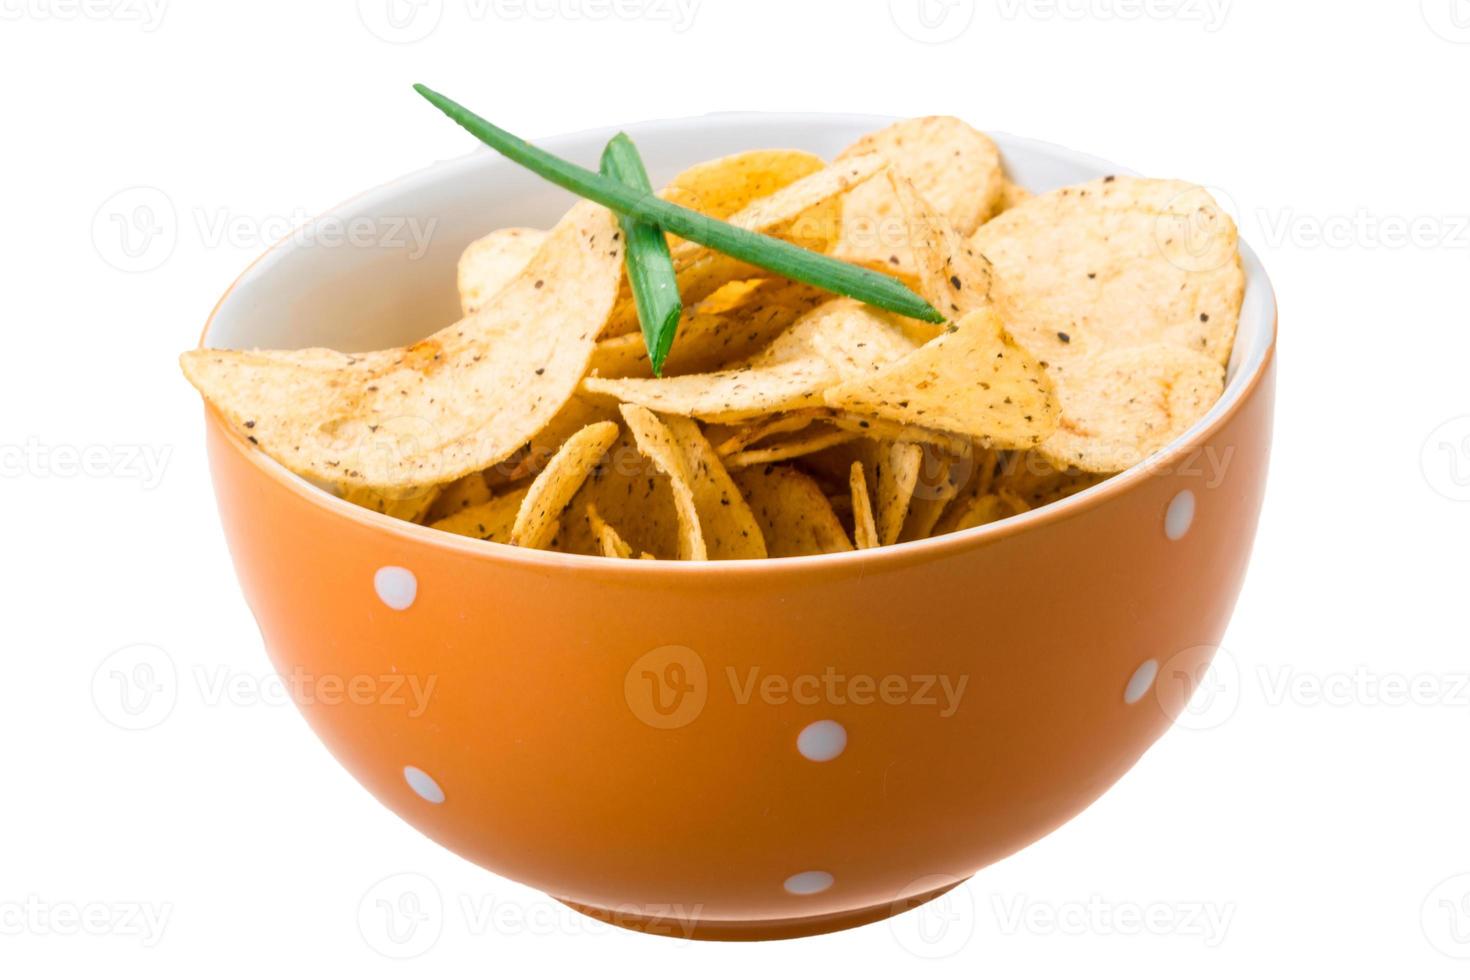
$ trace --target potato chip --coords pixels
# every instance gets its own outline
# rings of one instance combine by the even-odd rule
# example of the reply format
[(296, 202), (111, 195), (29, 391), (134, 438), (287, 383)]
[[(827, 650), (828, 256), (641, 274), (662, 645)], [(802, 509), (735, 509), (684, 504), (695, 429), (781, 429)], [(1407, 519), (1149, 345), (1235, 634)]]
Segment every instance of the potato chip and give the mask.
[(706, 428), (705, 433), (720, 456), (724, 457), (748, 448), (769, 437), (789, 434), (805, 430), (820, 420), (830, 419), (832, 413), (825, 408), (801, 410), (757, 418), (747, 422), (725, 425), (712, 425)]
[(431, 525), (436, 529), (470, 537), (504, 544), (509, 543), (512, 530), (520, 507), (526, 496), (528, 488), (523, 487), (508, 491), (485, 502), (464, 509)]
[(885, 545), (897, 543), (903, 527), (918, 480), (923, 458), (923, 450), (919, 445), (911, 443), (879, 443), (881, 457), (874, 469), (877, 487), (877, 526), (880, 543)]
[(666, 416), (661, 419), (683, 457), (709, 559), (765, 558), (766, 550), (759, 526), (719, 457), (693, 420), (678, 416)]
[(440, 520), (468, 507), (488, 502), (492, 496), (491, 490), (483, 472), (476, 471), (444, 486), (428, 512), (427, 518), (431, 523)]
[(555, 535), (549, 526), (557, 520), (593, 468), (618, 437), (619, 430), (615, 422), (603, 421), (585, 427), (568, 439), (532, 483), (515, 520), (510, 543), (522, 547), (545, 548)]
[(877, 547), (879, 543), (876, 522), (863, 466), (860, 461), (853, 461), (849, 473), (849, 485), (852, 504), (854, 528), (853, 538), (858, 549), (867, 549)]
[(628, 559), (632, 558), (632, 549), (613, 527), (601, 518), (594, 505), (588, 504), (585, 510), (585, 518), (599, 542), (602, 556)]
[(659, 191), (659, 196), (668, 201), (721, 220), (726, 219), (747, 207), (755, 200), (769, 196), (798, 180), (826, 168), (827, 164), (821, 157), (803, 151), (778, 149), (757, 149), (702, 162), (684, 170)]
[(471, 243), (460, 256), (457, 272), (458, 288), (463, 312), (467, 317), (481, 308), (525, 269), (547, 237), (547, 232), (536, 229), (512, 227), (497, 230)]
[(758, 465), (791, 460), (854, 441), (860, 437), (856, 434), (824, 425), (816, 425), (791, 436), (758, 446), (741, 450), (723, 457), (723, 462), (729, 470), (736, 470)]
[[(805, 247), (820, 246), (821, 222), (800, 222), (803, 215), (843, 195), (881, 171), (886, 164), (880, 156), (869, 154), (812, 173), (765, 197), (756, 199), (726, 220), (735, 226), (797, 242)], [(724, 254), (689, 241), (679, 241), (671, 248), (681, 297), (686, 304), (698, 302), (732, 280), (755, 278), (766, 275), (765, 271)], [(629, 290), (625, 289), (603, 332), (604, 337), (618, 336), (638, 329), (637, 312)]]
[(966, 501), (963, 506), (951, 513), (947, 513), (934, 530), (935, 535), (950, 533), (966, 530), (999, 520), (1010, 515), (1005, 503), (998, 494), (982, 494)]
[[(997, 146), (988, 137), (954, 117), (934, 116), (905, 120), (863, 137), (842, 152), (835, 162), (840, 163), (855, 155), (876, 153), (889, 160), (893, 172), (913, 181), (920, 192), (961, 235), (968, 236), (1002, 206), (1006, 183)], [(841, 237), (831, 253), (836, 257), (909, 278), (918, 274), (908, 235), (909, 228), (891, 188), (876, 180), (853, 189), (844, 199)]]
[(834, 412), (830, 419), (831, 423), (839, 428), (882, 441), (893, 442), (911, 442), (934, 447), (956, 455), (969, 455), (972, 445), (971, 440), (965, 437), (934, 429), (848, 412)]
[(1069, 364), (1096, 352), (1163, 342), (1203, 354), (1224, 365), (1229, 359), (1245, 288), (1235, 225), (1205, 189), (1187, 183), (1119, 176), (1056, 190), (1026, 201), (982, 226), (970, 241), (993, 264), (1000, 284), (995, 297), (1010, 332), (1034, 354), (1060, 370), (1051, 372), (1056, 380)]
[(346, 489), (341, 495), (347, 501), (385, 515), (414, 523), (423, 522), (440, 496), (440, 489), (436, 487), (423, 488), (414, 486), (405, 490), (360, 487)]
[(686, 458), (668, 427), (655, 413), (640, 405), (626, 404), (619, 407), (641, 453), (668, 479), (679, 521), (679, 538), (678, 557), (682, 560), (707, 560), (708, 553)]
[[(583, 515), (591, 506), (604, 521), (613, 526), (633, 551), (669, 559), (678, 558), (683, 538), (680, 518), (669, 479), (647, 460), (637, 446), (633, 435), (625, 429), (585, 481), (566, 511), (571, 515)], [(587, 521), (569, 516), (563, 527), (562, 550), (572, 554), (598, 555), (603, 552), (600, 536)]]
[(569, 438), (586, 427), (600, 421), (616, 421), (619, 417), (617, 401), (578, 394), (567, 401), (546, 426), (518, 453), (487, 471), (487, 477), (492, 486), (496, 483), (515, 482), (539, 473)]
[(956, 457), (930, 447), (924, 447), (918, 479), (899, 536), (899, 541), (913, 541), (929, 536), (949, 503), (956, 497), (973, 461), (965, 457)]
[(1028, 447), (1037, 445), (1056, 428), (1058, 411), (1049, 381), (1040, 365), (1007, 334), (994, 310), (986, 308), (967, 315), (940, 337), (870, 378), (837, 386), (825, 392), (826, 403), (843, 410), (964, 434), (993, 447)]
[(916, 346), (895, 323), (893, 318), (878, 309), (849, 298), (830, 300), (820, 308), (820, 314), (832, 322), (843, 321), (840, 329), (813, 328), (812, 341), (814, 347), (831, 365), (842, 380), (849, 381), (871, 376), (914, 350)]
[(996, 208), (996, 214), (1002, 213), (1034, 197), (1031, 192), (1007, 178), (1004, 183), (1001, 196)]
[(812, 478), (791, 467), (775, 466), (759, 466), (736, 472), (732, 476), (760, 526), (769, 557), (777, 558), (853, 551), (852, 543), (828, 500)]
[(694, 417), (713, 422), (734, 422), (769, 414), (822, 406), (824, 389), (838, 381), (840, 376), (816, 347), (821, 337), (841, 338), (848, 346), (889, 327), (863, 313), (862, 305), (835, 300), (822, 305), (801, 318), (756, 356), (735, 367), (710, 373), (651, 379), (586, 379), (581, 388), (586, 393), (607, 395), (661, 412)]
[(1107, 351), (1072, 364), (1068, 371), (1058, 376), (1057, 392), (1063, 408), (1058, 428), (1039, 446), (1042, 455), (1056, 465), (1094, 473), (1115, 473), (1136, 464), (1184, 432), (1208, 411), (1224, 391), (1224, 369), (1212, 357), (1160, 342), (1148, 346)]
[(319, 349), (292, 351), (193, 350), (180, 357), (184, 373), (233, 429), (296, 474), (347, 487), (400, 488), (441, 484), (500, 462), (530, 440), (572, 396), (591, 355), (596, 335), (615, 299), (623, 252), (612, 213), (585, 201), (575, 206), (556, 228), (523, 274), (498, 294), (497, 301), (472, 316), (406, 348), (354, 355)]
[(996, 486), (1012, 492), (1030, 508), (1038, 507), (1064, 498), (1096, 484), (1105, 477), (1101, 474), (1084, 472), (1074, 469), (1056, 467), (1036, 450), (1013, 454), (996, 478)]
[[(712, 371), (725, 364), (752, 356), (791, 324), (830, 298), (830, 294), (811, 286), (783, 279), (760, 280), (736, 301), (725, 301), (707, 308), (708, 301), (684, 309), (677, 330), (677, 339), (663, 365), (664, 377)], [(593, 357), (590, 372), (601, 377), (649, 377), (652, 373), (644, 337), (637, 331), (599, 341)]]

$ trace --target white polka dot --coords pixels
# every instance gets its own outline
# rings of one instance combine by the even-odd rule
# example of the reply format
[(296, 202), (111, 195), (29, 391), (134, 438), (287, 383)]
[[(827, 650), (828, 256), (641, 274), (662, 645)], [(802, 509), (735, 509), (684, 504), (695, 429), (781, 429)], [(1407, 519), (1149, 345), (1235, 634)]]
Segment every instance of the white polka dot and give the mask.
[(444, 803), (445, 795), (442, 789), (434, 779), (422, 770), (412, 766), (405, 766), (403, 770), (404, 777), (410, 788), (419, 796), (429, 802), (435, 804)]
[(1165, 517), (1164, 528), (1166, 536), (1171, 540), (1179, 540), (1189, 531), (1195, 512), (1195, 497), (1192, 491), (1186, 489), (1176, 494), (1169, 504)]
[(385, 566), (377, 570), (374, 576), (374, 586), (378, 596), (385, 605), (396, 610), (404, 610), (410, 607), (415, 600), (417, 591), (417, 581), (413, 573), (405, 568), (397, 566)]
[(1130, 705), (1136, 703), (1150, 690), (1157, 676), (1159, 665), (1156, 660), (1150, 659), (1139, 666), (1130, 679), (1125, 689), (1124, 696), (1125, 703)]
[(830, 873), (823, 871), (807, 871), (790, 876), (784, 883), (785, 890), (794, 895), (811, 895), (820, 893), (830, 888), (834, 880)]
[(830, 720), (822, 720), (806, 726), (799, 734), (797, 740), (797, 747), (800, 754), (811, 761), (820, 762), (830, 761), (843, 753), (847, 743), (847, 732), (840, 723)]

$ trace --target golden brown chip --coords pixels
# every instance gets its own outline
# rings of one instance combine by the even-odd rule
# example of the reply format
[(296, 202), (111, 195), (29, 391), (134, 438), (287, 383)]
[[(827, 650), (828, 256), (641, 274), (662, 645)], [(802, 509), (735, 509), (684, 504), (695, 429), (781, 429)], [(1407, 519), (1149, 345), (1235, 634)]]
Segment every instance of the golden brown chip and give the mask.
[(726, 467), (732, 471), (754, 466), (795, 459), (859, 439), (857, 434), (819, 423), (794, 435), (758, 446), (741, 450), (722, 457)]
[(1204, 189), (1188, 183), (1119, 176), (1057, 190), (1029, 199), (982, 226), (970, 241), (994, 265), (998, 283), (996, 298), (1009, 331), (1032, 353), (1062, 370), (1051, 372), (1058, 381), (1069, 363), (1102, 351), (1164, 342), (1208, 356), (1223, 365), (1229, 360), (1244, 292), (1235, 224)]
[(1214, 358), (1159, 342), (1148, 346), (1111, 350), (1077, 362), (1057, 378), (1058, 398), (1064, 406), (1058, 428), (1039, 446), (1042, 455), (1056, 465), (1094, 473), (1114, 473), (1136, 464), (1178, 436), (1202, 417), (1223, 393), (1224, 370)]
[(850, 412), (835, 412), (830, 419), (831, 423), (839, 428), (882, 441), (893, 442), (911, 442), (934, 447), (958, 455), (969, 455), (972, 444), (969, 438), (938, 430)]
[(668, 479), (678, 517), (679, 531), (678, 557), (682, 560), (707, 560), (708, 553), (686, 458), (668, 427), (655, 413), (640, 405), (624, 404), (619, 407), (641, 453)]
[[(567, 509), (570, 515), (583, 515), (590, 505), (609, 524), (613, 526), (634, 551), (669, 559), (678, 558), (683, 538), (680, 518), (669, 479), (644, 457), (631, 433), (625, 430), (586, 480)], [(563, 527), (562, 549), (569, 554), (602, 555), (601, 538), (586, 520), (569, 517)]]
[(897, 543), (905, 521), (918, 480), (923, 458), (923, 450), (919, 445), (911, 443), (879, 443), (881, 455), (878, 464), (874, 466), (877, 488), (877, 523), (880, 543), (885, 545)]
[(853, 551), (853, 545), (829, 502), (812, 478), (790, 467), (762, 465), (731, 474), (758, 522), (770, 557), (777, 558)]
[(726, 219), (750, 205), (755, 200), (769, 196), (798, 180), (825, 168), (827, 164), (817, 155), (797, 150), (775, 149), (757, 149), (703, 162), (682, 171), (658, 193), (663, 199), (717, 219)]
[(934, 530), (935, 535), (950, 533), (969, 529), (996, 521), (1010, 515), (1005, 503), (998, 494), (984, 494), (966, 500), (963, 506), (950, 513), (946, 513)]
[[(801, 221), (804, 215), (843, 195), (881, 171), (886, 164), (879, 156), (871, 155), (857, 157), (812, 173), (765, 197), (756, 199), (726, 219), (731, 225), (789, 240), (795, 239), (805, 247), (821, 246), (813, 239), (821, 234), (821, 222)], [(678, 241), (671, 250), (681, 297), (686, 304), (696, 303), (731, 281), (760, 277), (770, 273), (690, 241)], [(605, 337), (618, 336), (638, 329), (637, 313), (630, 292), (625, 289), (603, 333)]]
[(491, 499), (492, 494), (483, 472), (476, 471), (444, 486), (427, 514), (427, 520), (431, 523), (452, 515), (462, 509), (487, 502)]
[(415, 523), (424, 522), (440, 497), (440, 487), (423, 488), (413, 487), (406, 490), (356, 487), (345, 490), (341, 496), (347, 501), (388, 516)]
[(471, 506), (432, 524), (434, 528), (456, 534), (504, 544), (509, 543), (511, 534), (520, 506), (526, 496), (528, 488), (523, 487), (506, 492), (483, 503)]
[(525, 269), (547, 237), (547, 232), (530, 228), (509, 227), (497, 230), (471, 243), (460, 256), (457, 272), (458, 287), (463, 313), (467, 316), (474, 313)]
[[(663, 366), (664, 377), (717, 370), (721, 366), (750, 357), (773, 340), (792, 323), (831, 297), (828, 293), (811, 286), (782, 279), (768, 279), (744, 290), (738, 300), (722, 299), (716, 304), (701, 303), (683, 310), (674, 343)], [(652, 372), (643, 335), (638, 330), (598, 342), (589, 373), (603, 377), (650, 377)]]
[(766, 550), (759, 526), (719, 457), (693, 420), (679, 416), (666, 416), (661, 419), (683, 457), (708, 557), (715, 560), (766, 557)]
[(1031, 192), (1007, 178), (1004, 183), (1002, 193), (996, 209), (996, 214), (1002, 213), (1030, 199), (1034, 196)]
[(690, 416), (713, 422), (734, 422), (775, 413), (822, 406), (823, 390), (840, 380), (840, 374), (816, 348), (823, 338), (838, 338), (848, 346), (861, 337), (873, 338), (890, 327), (863, 312), (862, 306), (834, 299), (803, 316), (757, 355), (737, 367), (714, 372), (662, 378), (607, 379), (590, 377), (582, 383), (583, 392), (606, 395), (664, 413)]
[[(956, 118), (937, 116), (905, 120), (865, 136), (839, 154), (838, 163), (858, 154), (878, 153), (891, 163), (893, 171), (914, 182), (918, 190), (961, 235), (969, 235), (1002, 206), (1006, 184), (996, 143)], [(876, 180), (856, 188), (843, 199), (842, 233), (833, 253), (836, 257), (910, 278), (917, 273), (909, 237), (909, 226), (890, 186)]]
[(569, 438), (532, 483), (515, 520), (510, 543), (522, 547), (545, 548), (555, 535), (550, 525), (555, 522), (579, 489), (588, 475), (618, 437), (619, 429), (614, 422), (604, 421), (587, 426)]
[(601, 518), (593, 504), (588, 504), (585, 510), (585, 518), (599, 542), (602, 556), (627, 559), (632, 558), (632, 549), (613, 527)]
[(487, 476), (492, 486), (496, 483), (515, 482), (539, 473), (562, 446), (572, 435), (597, 422), (616, 421), (619, 417), (616, 401), (579, 394), (568, 400), (551, 420), (531, 440), (520, 452), (487, 471)]
[(957, 457), (927, 446), (923, 450), (919, 475), (899, 537), (899, 541), (915, 541), (929, 536), (949, 503), (957, 495), (973, 461), (967, 457)]
[(830, 418), (832, 413), (826, 409), (808, 409), (757, 418), (746, 422), (724, 425), (712, 425), (706, 428), (705, 433), (722, 457), (744, 450), (769, 437), (790, 434), (806, 429), (818, 421)]
[(963, 434), (992, 447), (1028, 447), (1037, 445), (1056, 428), (1058, 411), (1050, 384), (1042, 367), (1010, 338), (993, 309), (983, 308), (964, 317), (946, 332), (873, 377), (829, 388), (825, 396), (828, 405), (849, 411)]
[(875, 374), (915, 349), (916, 345), (892, 319), (882, 311), (849, 298), (841, 298), (827, 302), (820, 309), (818, 314), (828, 319), (829, 327), (813, 325), (812, 342), (816, 350), (827, 359), (842, 380), (851, 381)]
[(194, 350), (181, 356), (183, 372), (235, 431), (297, 474), (338, 486), (396, 489), (442, 484), (505, 459), (530, 440), (572, 396), (590, 358), (596, 336), (613, 303), (622, 266), (622, 246), (612, 213), (583, 201), (559, 223), (527, 269), (480, 312), (406, 348), (351, 355), (320, 349), (293, 351)]
[(879, 544), (876, 522), (863, 465), (860, 461), (854, 461), (849, 472), (849, 485), (852, 504), (854, 528), (853, 538), (858, 549), (876, 548)]

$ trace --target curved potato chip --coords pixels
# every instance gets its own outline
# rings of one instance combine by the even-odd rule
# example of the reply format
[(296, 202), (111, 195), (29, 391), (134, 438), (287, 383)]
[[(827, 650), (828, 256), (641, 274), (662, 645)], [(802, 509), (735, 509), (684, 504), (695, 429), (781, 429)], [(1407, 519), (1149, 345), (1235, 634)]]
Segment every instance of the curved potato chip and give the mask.
[(1024, 448), (1037, 445), (1056, 428), (1058, 411), (1051, 387), (1041, 366), (1010, 338), (993, 309), (984, 308), (967, 315), (941, 335), (878, 374), (829, 389), (825, 396), (828, 405), (850, 411), (968, 435), (987, 446)]
[(945, 515), (934, 529), (933, 533), (937, 535), (966, 530), (999, 520), (1010, 515), (1004, 500), (997, 494), (990, 493), (980, 495), (964, 501), (962, 506)]
[(585, 517), (593, 533), (597, 537), (603, 557), (610, 557), (628, 559), (632, 558), (632, 549), (613, 527), (601, 518), (593, 504), (588, 504), (585, 510)]
[(766, 445), (740, 450), (722, 458), (727, 468), (733, 470), (794, 459), (854, 441), (859, 438), (858, 434), (818, 424), (789, 438), (778, 440)]
[(917, 485), (923, 458), (923, 450), (919, 445), (911, 443), (877, 443), (881, 453), (873, 469), (877, 485), (877, 522), (880, 543), (886, 545), (897, 543), (904, 524)]
[(593, 468), (618, 437), (619, 430), (615, 422), (605, 421), (587, 426), (568, 439), (532, 483), (517, 515), (510, 539), (510, 544), (533, 548), (543, 548), (556, 535), (551, 527), (579, 489)]
[(487, 502), (471, 506), (432, 524), (433, 528), (456, 534), (499, 543), (508, 544), (518, 512), (529, 488), (523, 487), (491, 499)]
[(1107, 351), (1073, 365), (1065, 374), (1058, 375), (1058, 396), (1064, 406), (1058, 427), (1039, 448), (1042, 455), (1056, 465), (1094, 473), (1118, 472), (1138, 463), (1182, 433), (1205, 414), (1224, 391), (1224, 368), (1213, 358), (1164, 343), (1141, 347)]
[[(663, 366), (664, 377), (715, 370), (723, 365), (749, 357), (801, 317), (829, 299), (831, 295), (813, 286), (781, 279), (761, 280), (735, 302), (725, 302), (707, 310), (704, 302), (684, 310), (677, 328), (676, 339)], [(649, 377), (652, 373), (644, 337), (637, 331), (599, 341), (589, 371), (601, 377)]]
[(444, 483), (501, 461), (530, 440), (572, 396), (591, 355), (597, 333), (613, 304), (622, 267), (622, 246), (612, 212), (583, 201), (560, 222), (524, 273), (498, 294), (498, 300), (472, 316), (406, 348), (353, 355), (318, 349), (295, 351), (193, 350), (180, 357), (185, 375), (235, 430), (296, 474), (348, 487), (400, 488)]
[[(818, 221), (815, 228), (801, 220), (808, 212), (847, 193), (882, 170), (887, 163), (876, 154), (869, 153), (809, 174), (768, 196), (757, 199), (727, 218), (728, 224), (796, 242), (806, 247), (823, 244), (811, 239), (820, 237), (822, 222)], [(687, 304), (696, 303), (731, 281), (770, 275), (766, 271), (693, 242), (677, 241), (671, 251), (681, 298)], [(607, 338), (638, 329), (637, 313), (629, 288), (625, 285), (603, 334)]]
[(733, 477), (760, 526), (769, 556), (775, 558), (853, 551), (853, 545), (831, 505), (812, 478), (791, 467), (766, 466), (752, 468), (735, 473)]
[(956, 497), (961, 488), (961, 481), (969, 470), (963, 464), (971, 462), (926, 447), (919, 475), (899, 537), (899, 541), (913, 541), (929, 536), (949, 503)]
[(493, 495), (482, 471), (476, 471), (443, 486), (440, 493), (428, 513), (427, 518), (431, 523), (440, 520), (468, 507), (488, 502)]
[(1009, 331), (1037, 356), (1058, 369), (1099, 351), (1164, 342), (1228, 363), (1245, 289), (1235, 225), (1205, 189), (1183, 182), (1127, 177), (1110, 177), (1046, 193), (1022, 203), (982, 226), (970, 242), (991, 261), (998, 278), (996, 298)]
[(853, 461), (849, 473), (849, 483), (853, 513), (854, 529), (853, 539), (858, 549), (870, 549), (878, 546), (879, 542), (874, 514), (863, 465), (860, 461)]
[(669, 416), (661, 419), (683, 457), (709, 559), (763, 558), (767, 555), (759, 526), (719, 457), (693, 420), (679, 416)]
[(807, 409), (758, 418), (748, 422), (722, 426), (709, 426), (705, 433), (720, 456), (724, 457), (743, 450), (771, 436), (784, 435), (802, 431), (818, 421), (830, 418), (832, 413), (826, 409)]
[(668, 427), (655, 413), (640, 405), (625, 404), (619, 407), (641, 453), (659, 469), (669, 481), (679, 520), (679, 542), (678, 557), (682, 560), (707, 560), (708, 554), (687, 462)]
[(1035, 196), (1031, 192), (1007, 178), (1004, 183), (1001, 195), (995, 213), (1000, 214), (1030, 199)]
[[(960, 234), (968, 236), (1002, 206), (1006, 183), (997, 146), (989, 137), (954, 117), (932, 116), (901, 121), (859, 139), (836, 158), (837, 164), (855, 155), (877, 153), (889, 160), (893, 171), (912, 181), (919, 191)], [(833, 256), (905, 277), (912, 277), (917, 271), (908, 237), (908, 225), (890, 186), (874, 181), (856, 188), (844, 198), (841, 236), (833, 251)]]
[(462, 310), (466, 316), (473, 314), (524, 270), (546, 239), (548, 233), (539, 229), (512, 227), (497, 230), (471, 243), (462, 253), (457, 266), (457, 281)]
[(388, 516), (415, 523), (424, 521), (440, 497), (440, 488), (385, 489), (366, 487), (354, 487), (346, 490), (341, 496), (347, 501)]
[(868, 314), (862, 305), (834, 299), (802, 316), (759, 354), (738, 366), (715, 372), (654, 379), (585, 379), (581, 388), (585, 392), (608, 395), (661, 412), (694, 417), (713, 422), (733, 422), (776, 413), (822, 406), (824, 389), (840, 381), (840, 375), (818, 348), (825, 337), (840, 347), (850, 347), (866, 339), (877, 348), (884, 335), (892, 331), (887, 323)]
[(734, 154), (700, 163), (685, 169), (659, 191), (660, 198), (721, 220), (737, 213), (758, 199), (769, 196), (800, 179), (825, 168), (827, 164), (821, 157), (804, 151), (781, 149), (759, 149)]
[(921, 426), (906, 424), (887, 419), (859, 415), (851, 412), (836, 412), (829, 418), (832, 424), (847, 431), (882, 441), (895, 442), (909, 442), (936, 447), (955, 455), (969, 456), (972, 446), (971, 440), (963, 436)]
[[(678, 558), (682, 539), (681, 522), (670, 480), (644, 457), (631, 433), (625, 429), (603, 459), (594, 469), (568, 507), (570, 514), (583, 514), (591, 506), (604, 521), (615, 527), (632, 550), (667, 559)], [(603, 554), (600, 536), (587, 520), (570, 519), (565, 523), (562, 550), (573, 554), (598, 555)]]

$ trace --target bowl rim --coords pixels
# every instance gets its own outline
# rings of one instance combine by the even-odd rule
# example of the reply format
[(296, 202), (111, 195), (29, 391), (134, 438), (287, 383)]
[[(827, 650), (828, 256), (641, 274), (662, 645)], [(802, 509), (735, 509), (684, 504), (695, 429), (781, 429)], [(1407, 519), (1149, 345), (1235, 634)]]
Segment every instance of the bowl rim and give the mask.
[[(1274, 362), (1279, 321), (1276, 293), (1262, 262), (1243, 237), (1237, 242), (1245, 275), (1245, 298), (1253, 285), (1261, 290), (1265, 340), (1247, 363), (1243, 361), (1207, 413), (1177, 437), (1134, 466), (1059, 501), (974, 528), (897, 544), (832, 554), (772, 558), (693, 561), (662, 559), (636, 561), (524, 548), (458, 535), (388, 516), (344, 500), (295, 473), (244, 440), (206, 401), (206, 424), (217, 426), (229, 447), (296, 496), (335, 515), (412, 543), (484, 559), (500, 559), (532, 569), (556, 569), (646, 577), (737, 576), (785, 571), (858, 570), (865, 573), (876, 565), (901, 566), (940, 558), (1072, 518), (1126, 493), (1161, 471), (1167, 473), (1227, 425), (1254, 394)], [(619, 131), (648, 132), (685, 129), (702, 124), (817, 123), (847, 122), (877, 129), (903, 117), (857, 113), (723, 111), (583, 129), (540, 139), (542, 143), (609, 138)], [(494, 151), (479, 146), (465, 154), (440, 160), (360, 191), (304, 222), (304, 228), (374, 195), (440, 176), (442, 171), (464, 167)], [(202, 350), (217, 318), (238, 288), (270, 262), (281, 260), (300, 228), (293, 229), (249, 262), (219, 297), (204, 322), (197, 345)], [(1136, 172), (1100, 157), (1043, 140), (986, 130), (1000, 145), (1022, 146), (1082, 165), (1125, 176)]]

